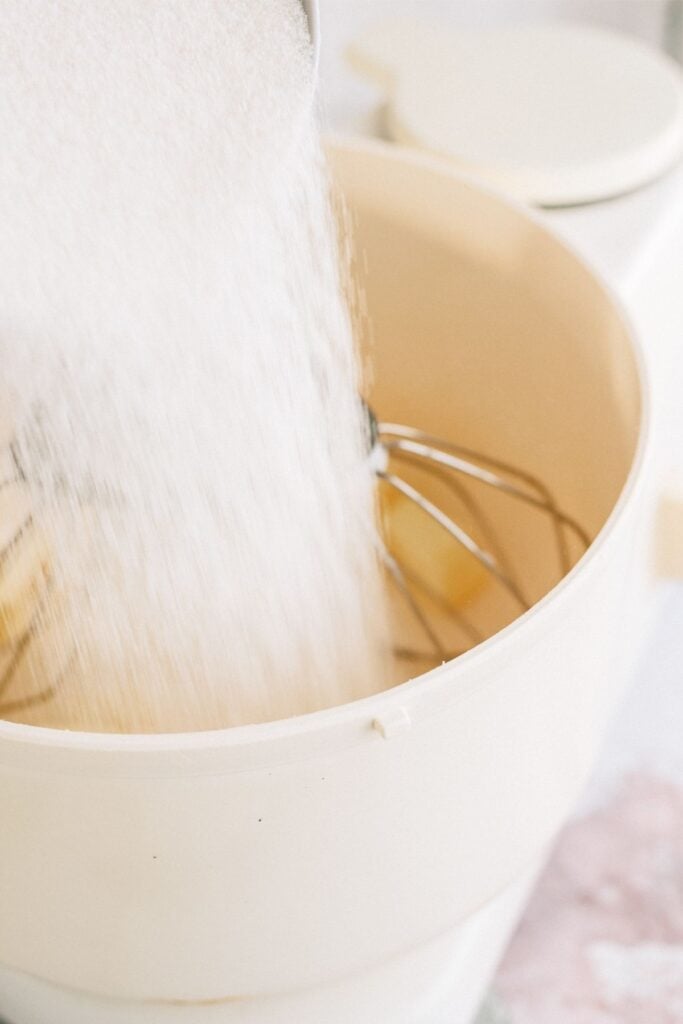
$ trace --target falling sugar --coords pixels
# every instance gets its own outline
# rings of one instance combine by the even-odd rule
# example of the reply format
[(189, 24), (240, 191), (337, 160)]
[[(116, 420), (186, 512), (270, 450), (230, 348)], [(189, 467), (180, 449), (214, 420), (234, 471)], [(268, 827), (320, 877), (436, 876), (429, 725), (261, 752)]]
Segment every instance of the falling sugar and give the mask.
[[(43, 545), (40, 563), (50, 581), (16, 671), (6, 672), (18, 647), (5, 649), (5, 683), (0, 706), (5, 717), (58, 727), (122, 731), (178, 731), (270, 720), (330, 706), (380, 689), (387, 684), (385, 638), (373, 534), (372, 483), (367, 462), (351, 330), (342, 296), (335, 235), (311, 108), (312, 71), (305, 21), (299, 0), (57, 0), (6, 0), (0, 42), (0, 184), (1, 352), (8, 441), (35, 523), (21, 543)], [(31, 697), (55, 685), (49, 700), (31, 703)]]

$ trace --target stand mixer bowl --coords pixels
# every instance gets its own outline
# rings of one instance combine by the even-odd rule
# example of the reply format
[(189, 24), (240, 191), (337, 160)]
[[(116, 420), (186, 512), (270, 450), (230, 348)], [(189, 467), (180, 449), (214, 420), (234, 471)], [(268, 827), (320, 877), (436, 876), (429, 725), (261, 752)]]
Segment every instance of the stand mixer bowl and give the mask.
[[(355, 226), (358, 273), (367, 301), (378, 385), (369, 399), (383, 418), (412, 423), (513, 460), (542, 475), (597, 539), (567, 577), (518, 620), (461, 657), (377, 696), (300, 718), (224, 731), (179, 735), (125, 736), (68, 733), (0, 722), (0, 1017), (12, 1024), (299, 1024), (464, 1024), (471, 1019), (550, 843), (578, 796), (637, 651), (649, 583), (648, 556), (652, 512), (647, 388), (637, 341), (614, 297), (589, 268), (530, 214), (467, 181), (440, 163), (373, 142), (334, 147), (332, 165)], [(529, 560), (545, 557), (527, 538)]]

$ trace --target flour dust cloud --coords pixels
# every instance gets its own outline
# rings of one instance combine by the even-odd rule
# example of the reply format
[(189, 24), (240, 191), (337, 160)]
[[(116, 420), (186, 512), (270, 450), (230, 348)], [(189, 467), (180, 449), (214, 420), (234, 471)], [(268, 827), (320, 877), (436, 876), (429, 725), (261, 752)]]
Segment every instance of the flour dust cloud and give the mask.
[[(387, 650), (373, 526), (373, 486), (368, 467), (351, 330), (342, 295), (336, 241), (312, 110), (312, 67), (305, 17), (295, 0), (4, 0), (0, 38), (0, 215), (2, 419), (13, 471), (33, 516), (32, 528), (16, 541), (41, 578), (29, 629), (2, 652), (6, 667), (24, 646), (0, 696), (6, 717), (58, 727), (131, 732), (203, 729), (275, 719), (341, 703), (387, 686)], [(31, 704), (48, 682), (56, 692)]]

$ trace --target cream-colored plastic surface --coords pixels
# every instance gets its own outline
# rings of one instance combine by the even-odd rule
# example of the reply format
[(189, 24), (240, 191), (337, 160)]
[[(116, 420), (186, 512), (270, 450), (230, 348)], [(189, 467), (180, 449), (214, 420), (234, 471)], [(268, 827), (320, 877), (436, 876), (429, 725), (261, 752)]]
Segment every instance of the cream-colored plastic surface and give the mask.
[[(464, 181), (437, 163), (377, 144), (337, 148), (333, 164), (357, 229), (358, 265), (374, 327), (378, 387), (374, 399), (381, 416), (404, 419), (519, 462), (546, 477), (560, 498), (599, 537), (566, 581), (516, 623), (457, 661), (376, 697), (304, 718), (213, 733), (148, 737), (69, 734), (0, 722), (0, 965), (70, 988), (134, 1002), (241, 1000), (231, 1020), (262, 1024), (257, 1002), (263, 997), (350, 984), (403, 955), (429, 994), (436, 978), (419, 951), (460, 927), (536, 863), (577, 797), (637, 649), (646, 581), (645, 549), (653, 503), (648, 489), (647, 400), (630, 329), (609, 293), (570, 251), (526, 213)], [(498, 926), (479, 957), (481, 989), (485, 985), (503, 934)], [(439, 1024), (427, 1001), (409, 1024)], [(354, 1022), (378, 1021), (355, 1004)]]
[(327, 986), (276, 996), (255, 997), (248, 1000), (227, 1000), (203, 1005), (129, 1001), (98, 996), (60, 987), (31, 976), (0, 967), (0, 1001), (7, 1024), (256, 1024), (375, 1024), (386, 1021), (392, 1024), (471, 1024), (482, 998), (482, 984), (492, 970), (527, 900), (538, 870), (535, 866), (460, 926), (448, 933), (377, 966)]
[(679, 66), (662, 53), (634, 39), (590, 25), (534, 25), (475, 32), (456, 31), (450, 26), (418, 19), (391, 19), (375, 25), (357, 40), (348, 54), (354, 67), (379, 83), (387, 98), (386, 128), (393, 139), (450, 158), (458, 165), (523, 200), (548, 205), (565, 205), (592, 201), (624, 193), (658, 177), (678, 159), (683, 149), (683, 80)]

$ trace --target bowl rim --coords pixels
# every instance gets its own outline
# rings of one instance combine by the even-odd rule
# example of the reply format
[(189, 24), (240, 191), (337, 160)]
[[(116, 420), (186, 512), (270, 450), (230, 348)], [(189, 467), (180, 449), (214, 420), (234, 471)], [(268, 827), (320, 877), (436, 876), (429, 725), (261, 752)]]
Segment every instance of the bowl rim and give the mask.
[[(543, 219), (542, 215), (449, 164), (447, 160), (380, 140), (331, 136), (329, 148), (332, 153), (374, 155), (380, 160), (414, 167), (473, 189), (530, 222), (594, 279), (622, 325), (633, 358), (639, 389), (639, 415), (638, 434), (629, 471), (613, 507), (587, 551), (565, 577), (527, 611), (489, 638), (457, 658), (381, 692), (328, 708), (281, 720), (200, 731), (123, 734), (68, 730), (11, 722), (0, 719), (0, 768), (21, 747), (27, 756), (42, 751), (65, 755), (102, 755), (102, 767), (116, 768), (123, 755), (131, 755), (137, 768), (161, 767), (164, 757), (170, 757), (169, 767), (192, 775), (194, 768), (202, 772), (203, 757), (234, 751), (243, 769), (261, 764), (274, 765), (303, 759), (365, 741), (382, 739), (373, 722), (393, 715), (418, 697), (421, 715), (428, 716), (430, 699), (447, 685), (449, 706), (467, 698), (468, 688), (456, 685), (461, 678), (519, 640), (534, 624), (541, 625), (571, 597), (581, 580), (598, 571), (629, 508), (643, 485), (652, 445), (652, 404), (649, 378), (644, 351), (636, 327), (620, 296), (598, 267)], [(229, 768), (222, 761), (215, 766), (220, 772)], [(256, 758), (246, 756), (247, 749), (256, 753)]]

